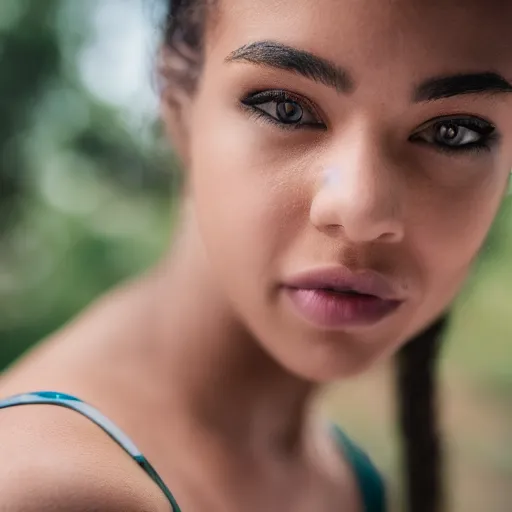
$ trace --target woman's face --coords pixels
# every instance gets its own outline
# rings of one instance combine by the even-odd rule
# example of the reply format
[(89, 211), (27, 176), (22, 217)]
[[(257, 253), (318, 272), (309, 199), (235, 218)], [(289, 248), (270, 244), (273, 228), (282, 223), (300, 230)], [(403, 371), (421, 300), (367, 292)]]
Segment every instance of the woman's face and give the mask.
[(498, 210), (512, 166), (512, 5), (506, 1), (335, 0), (222, 0), (217, 25), (209, 38), (200, 85), (188, 111), (191, 196), (204, 245), (220, 286), (249, 329), (282, 365), (304, 377), (323, 382), (357, 372), (384, 355), (392, 352), (446, 309), (461, 286)]

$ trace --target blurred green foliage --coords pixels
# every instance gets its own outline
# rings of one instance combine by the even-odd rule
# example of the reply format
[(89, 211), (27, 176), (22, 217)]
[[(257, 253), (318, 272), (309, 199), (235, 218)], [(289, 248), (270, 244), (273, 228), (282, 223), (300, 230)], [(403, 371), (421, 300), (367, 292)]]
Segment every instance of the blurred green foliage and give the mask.
[(0, 18), (2, 22), (0, 27), (2, 72), (0, 76), (0, 114), (2, 121), (0, 125), (1, 162), (0, 183), (0, 220), (5, 226), (26, 190), (26, 169), (28, 165), (24, 152), (23, 141), (29, 128), (35, 102), (41, 95), (49, 79), (58, 75), (61, 70), (61, 62), (58, 41), (56, 37), (54, 23), (59, 2), (52, 0), (32, 4), (29, 9), (26, 2), (11, 0), (0, 4)]
[(148, 266), (159, 254), (167, 242), (170, 225), (170, 207), (177, 182), (176, 163), (163, 141), (159, 124), (153, 118), (135, 127), (126, 122), (121, 108), (101, 100), (87, 88), (79, 69), (81, 51), (93, 32), (92, 26), (99, 1), (47, 0), (3, 0), (0, 4), (0, 51), (2, 70), (0, 77), (0, 281), (0, 368), (4, 367), (29, 346), (57, 328), (107, 288)]

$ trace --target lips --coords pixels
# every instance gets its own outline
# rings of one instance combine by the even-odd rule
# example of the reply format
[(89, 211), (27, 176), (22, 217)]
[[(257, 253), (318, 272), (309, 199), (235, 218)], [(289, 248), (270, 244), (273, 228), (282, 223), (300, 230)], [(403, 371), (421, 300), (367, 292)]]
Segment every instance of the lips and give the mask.
[(320, 269), (301, 273), (284, 281), (287, 288), (318, 290), (326, 290), (341, 293), (349, 293), (374, 296), (384, 300), (401, 300), (401, 293), (389, 281), (379, 274), (371, 271), (367, 271), (356, 273), (349, 270), (343, 267), (336, 267), (332, 268)]
[(321, 328), (335, 329), (348, 327), (372, 325), (380, 321), (398, 309), (405, 299), (392, 283), (379, 274), (369, 271), (355, 273), (343, 267), (335, 267), (305, 272), (286, 280), (283, 286), (283, 290), (295, 313), (309, 323)]

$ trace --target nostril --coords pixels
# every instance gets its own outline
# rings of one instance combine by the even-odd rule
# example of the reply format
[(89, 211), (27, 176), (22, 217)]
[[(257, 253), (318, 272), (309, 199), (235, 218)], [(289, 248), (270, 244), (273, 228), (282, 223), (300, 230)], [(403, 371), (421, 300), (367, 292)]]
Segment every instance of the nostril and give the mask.
[(340, 232), (343, 228), (341, 225), (337, 224), (330, 224), (326, 226), (321, 230), (325, 233), (330, 236), (338, 236)]
[(396, 231), (398, 232), (385, 232), (380, 235), (377, 239), (378, 241), (385, 242), (394, 243), (392, 242), (397, 242), (402, 238), (400, 232)]

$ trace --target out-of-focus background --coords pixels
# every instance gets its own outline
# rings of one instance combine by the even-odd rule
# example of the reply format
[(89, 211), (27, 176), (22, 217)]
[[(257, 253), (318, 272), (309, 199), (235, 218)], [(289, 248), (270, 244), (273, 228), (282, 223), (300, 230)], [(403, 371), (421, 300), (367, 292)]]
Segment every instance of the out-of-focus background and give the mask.
[[(153, 69), (162, 13), (160, 0), (0, 0), (0, 371), (35, 343), (68, 321), (103, 291), (154, 263), (169, 243), (178, 177), (176, 163), (159, 127)], [(469, 512), (506, 512), (512, 508), (512, 201), (506, 201), (472, 278), (456, 307), (442, 363), (444, 427), (449, 444), (450, 510)], [(389, 475), (396, 475), (397, 449), (389, 366), (339, 386), (326, 396), (326, 406), (357, 440), (363, 443)]]

